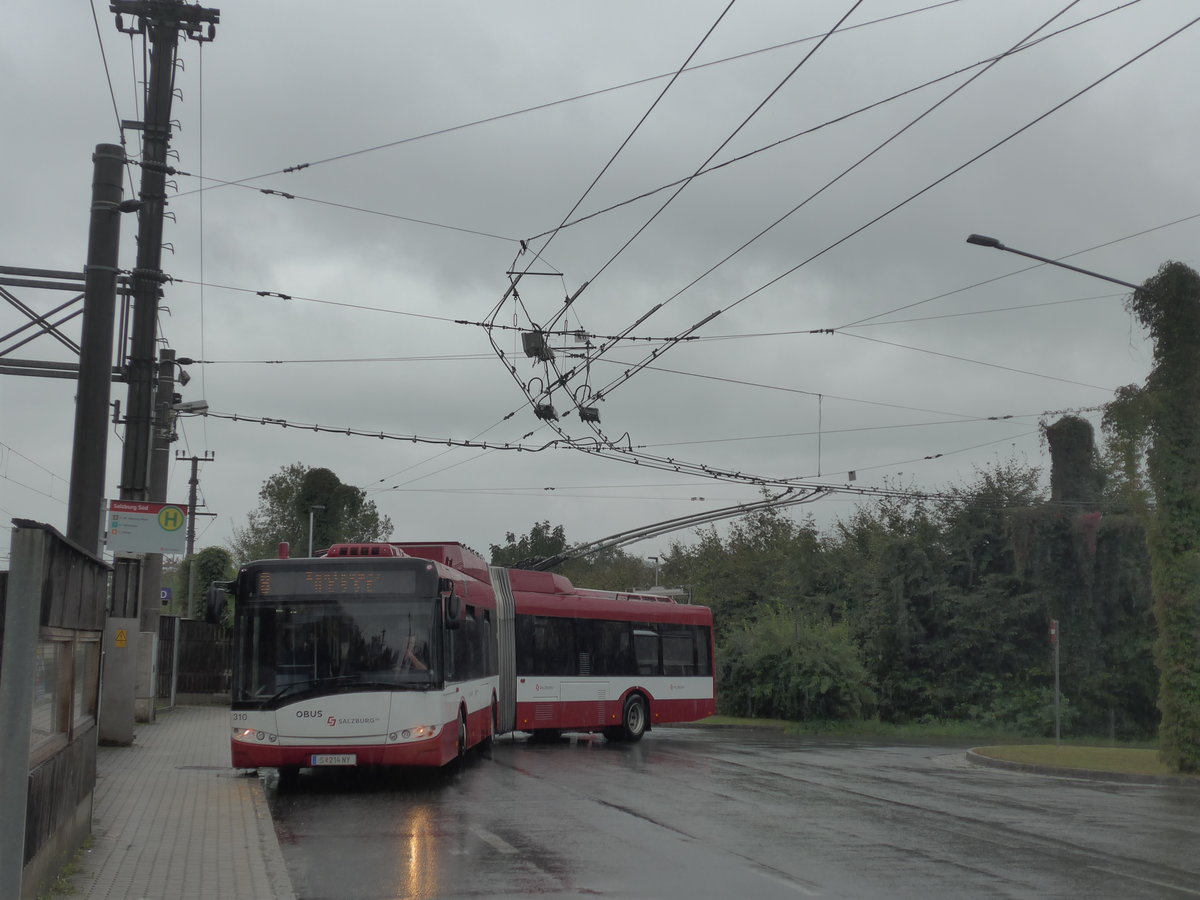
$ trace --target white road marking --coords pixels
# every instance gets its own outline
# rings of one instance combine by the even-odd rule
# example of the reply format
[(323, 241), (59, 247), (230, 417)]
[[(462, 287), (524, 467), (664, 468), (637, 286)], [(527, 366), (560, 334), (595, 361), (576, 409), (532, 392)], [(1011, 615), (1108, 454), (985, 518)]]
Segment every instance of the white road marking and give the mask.
[(1091, 869), (1129, 879), (1165, 888), (1177, 892), (1196, 896), (1200, 896), (1200, 890), (1185, 887), (1168, 882), (1162, 881), (1131, 875), (1129, 873), (1096, 866), (1090, 866)]
[(821, 893), (806, 887), (791, 879), (778, 873), (770, 871), (763, 872), (767, 877), (781, 885), (789, 888), (800, 894), (809, 897), (820, 897)]
[(484, 829), (476, 827), (470, 828), (476, 835), (501, 853), (510, 854), (518, 854), (518, 850), (498, 836)]

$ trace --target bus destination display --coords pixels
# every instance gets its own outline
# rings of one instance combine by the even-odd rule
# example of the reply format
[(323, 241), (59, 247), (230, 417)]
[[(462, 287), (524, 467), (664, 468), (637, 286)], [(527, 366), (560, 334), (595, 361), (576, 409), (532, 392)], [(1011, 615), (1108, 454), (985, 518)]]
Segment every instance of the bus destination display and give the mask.
[(320, 596), (413, 594), (416, 588), (416, 574), (413, 570), (343, 569), (318, 568), (260, 570), (257, 574), (257, 591), (259, 596)]

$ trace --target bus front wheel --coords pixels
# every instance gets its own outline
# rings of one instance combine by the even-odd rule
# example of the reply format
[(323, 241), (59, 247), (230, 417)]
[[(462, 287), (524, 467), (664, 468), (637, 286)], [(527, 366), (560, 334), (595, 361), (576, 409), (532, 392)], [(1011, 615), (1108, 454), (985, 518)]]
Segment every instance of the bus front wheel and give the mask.
[(467, 721), (465, 711), (460, 711), (458, 726), (457, 749), (456, 766), (460, 771), (465, 763), (467, 750), (468, 736)]

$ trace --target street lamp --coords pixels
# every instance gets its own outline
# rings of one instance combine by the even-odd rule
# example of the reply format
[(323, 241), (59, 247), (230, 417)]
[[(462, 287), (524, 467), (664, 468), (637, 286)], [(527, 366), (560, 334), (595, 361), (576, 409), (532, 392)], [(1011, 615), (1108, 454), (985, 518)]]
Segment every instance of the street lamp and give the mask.
[(1139, 286), (1134, 284), (1038, 255), (1006, 246), (996, 238), (977, 234), (970, 234), (965, 241), (970, 244), (1006, 251), (1052, 265), (1067, 269), (1114, 283), (1133, 289), (1138, 290)]
[(654, 587), (658, 587), (659, 583), (659, 556), (649, 556), (648, 559), (653, 560), (655, 568), (655, 572)]
[(327, 508), (323, 505), (311, 505), (309, 515), (309, 531), (308, 554), (310, 558), (313, 556), (313, 533), (314, 513), (317, 509), (323, 511)]

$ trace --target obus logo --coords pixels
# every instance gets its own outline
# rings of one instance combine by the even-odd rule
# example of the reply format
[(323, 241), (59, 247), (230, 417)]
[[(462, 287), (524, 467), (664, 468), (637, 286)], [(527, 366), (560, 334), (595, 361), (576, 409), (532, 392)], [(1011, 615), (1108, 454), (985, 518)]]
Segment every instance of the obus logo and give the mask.
[(547, 690), (551, 690), (556, 686), (553, 684), (544, 684), (535, 682), (535, 692), (539, 692)]
[(323, 716), (323, 710), (299, 710), (294, 714), (299, 718), (319, 718)]

